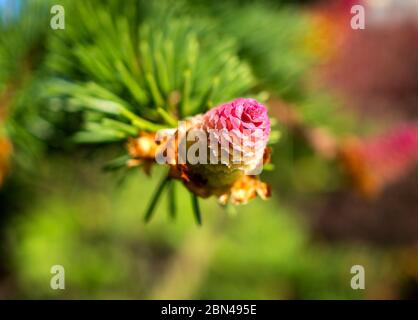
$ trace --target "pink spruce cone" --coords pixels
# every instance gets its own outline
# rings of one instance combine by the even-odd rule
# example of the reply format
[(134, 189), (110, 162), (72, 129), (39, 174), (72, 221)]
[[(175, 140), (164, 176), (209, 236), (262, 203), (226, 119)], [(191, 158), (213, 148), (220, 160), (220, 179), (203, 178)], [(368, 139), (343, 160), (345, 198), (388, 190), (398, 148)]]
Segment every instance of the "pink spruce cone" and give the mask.
[[(221, 203), (231, 202), (236, 204), (245, 203), (258, 195), (264, 199), (270, 196), (270, 189), (268, 185), (260, 181), (256, 175), (260, 174), (262, 169), (264, 160), (268, 158), (268, 152), (264, 155), (270, 132), (270, 123), (265, 106), (252, 99), (239, 98), (231, 102), (225, 103), (208, 111), (207, 113), (190, 118), (186, 120), (187, 139), (184, 144), (186, 136), (180, 135), (181, 140), (178, 144), (178, 152), (194, 151), (197, 142), (199, 156), (191, 159), (189, 155), (186, 162), (177, 164), (171, 167), (171, 176), (182, 180), (193, 193), (205, 198), (215, 194)], [(198, 133), (200, 137), (196, 140), (188, 138)], [(182, 146), (186, 146), (185, 151)], [(204, 142), (203, 146), (200, 142)]]
[[(231, 102), (225, 103), (208, 111), (202, 118), (203, 128), (208, 132), (218, 141), (218, 144), (209, 146), (211, 152), (214, 157), (220, 157), (223, 164), (238, 166), (241, 170), (251, 171), (262, 162), (264, 152), (269, 138), (270, 130), (270, 121), (268, 117), (266, 107), (258, 102), (254, 99), (246, 98), (238, 98)], [(241, 155), (236, 157), (233, 155)], [(223, 141), (228, 143), (221, 143)]]

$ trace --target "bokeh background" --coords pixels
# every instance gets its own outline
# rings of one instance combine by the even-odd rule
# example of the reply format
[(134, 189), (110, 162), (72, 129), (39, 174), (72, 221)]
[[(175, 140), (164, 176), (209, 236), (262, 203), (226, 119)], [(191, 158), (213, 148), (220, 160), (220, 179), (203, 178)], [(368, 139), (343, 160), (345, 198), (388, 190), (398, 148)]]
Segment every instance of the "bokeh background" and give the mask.
[[(125, 299), (415, 299), (418, 291), (418, 0), (248, 1), (119, 1), (81, 1), (0, 0), (0, 298)], [(273, 186), (272, 198), (266, 201), (259, 199), (225, 212), (213, 199), (201, 201), (203, 226), (196, 226), (187, 190), (178, 184), (176, 217), (170, 217), (165, 197), (159, 202), (152, 222), (145, 224), (142, 216), (165, 168), (153, 167), (151, 178), (138, 169), (102, 170), (123, 145), (77, 145), (70, 139), (80, 125), (80, 114), (63, 108), (60, 99), (49, 97), (48, 84), (66, 79), (95, 80), (81, 65), (88, 62), (95, 69), (94, 61), (82, 61), (76, 39), (87, 39), (96, 22), (127, 17), (140, 29), (144, 20), (153, 16), (197, 20), (192, 28), (200, 29), (200, 20), (210, 22), (210, 28), (203, 31), (210, 47), (217, 48), (225, 38), (231, 39), (236, 56), (250, 67), (255, 79), (252, 87), (264, 97), (280, 137), (273, 147), (272, 163), (261, 176)], [(62, 4), (65, 8), (66, 30), (52, 30), (49, 25), (52, 4)], [(352, 265), (363, 265), (366, 272), (366, 290), (353, 290), (350, 286)], [(65, 267), (65, 290), (50, 289), (51, 266), (59, 264)], [(365, 30), (353, 30), (351, 7), (356, 4), (365, 6), (366, 26)], [(97, 38), (109, 36), (114, 29), (102, 27), (101, 33), (89, 40), (93, 51)], [(98, 50), (95, 56), (99, 62), (104, 52)], [(116, 45), (111, 50), (124, 50)], [(121, 39), (129, 35), (118, 33)]]

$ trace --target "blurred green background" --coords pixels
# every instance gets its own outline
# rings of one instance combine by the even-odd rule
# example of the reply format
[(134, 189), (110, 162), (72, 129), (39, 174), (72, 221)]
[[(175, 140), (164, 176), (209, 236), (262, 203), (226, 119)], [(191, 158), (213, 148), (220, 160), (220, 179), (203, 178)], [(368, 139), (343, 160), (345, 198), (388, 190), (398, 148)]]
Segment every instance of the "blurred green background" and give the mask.
[[(168, 216), (166, 202), (162, 201), (157, 208), (155, 220), (145, 226), (142, 215), (155, 183), (143, 174), (135, 173), (118, 186), (113, 179), (80, 160), (54, 159), (54, 163), (46, 163), (41, 167), (43, 179), (37, 191), (39, 200), (32, 204), (17, 217), (13, 217), (7, 225), (7, 245), (12, 263), (8, 268), (11, 272), (9, 285), (24, 297), (35, 298), (112, 298), (179, 299), (199, 298), (214, 299), (353, 298), (363, 298), (365, 294), (350, 289), (350, 267), (356, 263), (366, 267), (368, 292), (386, 283), (391, 270), (390, 265), (380, 263), (386, 258), (382, 252), (352, 245), (331, 246), (310, 239), (308, 226), (298, 211), (285, 205), (275, 196), (269, 201), (256, 200), (244, 207), (235, 215), (228, 215), (212, 200), (203, 201), (203, 227), (196, 226), (189, 202), (181, 202), (176, 220)], [(52, 291), (49, 286), (51, 265), (64, 265), (66, 274), (66, 291)], [(179, 188), (179, 198), (189, 198), (185, 190)], [(154, 172), (157, 177), (162, 172)], [(72, 170), (64, 170), (70, 166)]]

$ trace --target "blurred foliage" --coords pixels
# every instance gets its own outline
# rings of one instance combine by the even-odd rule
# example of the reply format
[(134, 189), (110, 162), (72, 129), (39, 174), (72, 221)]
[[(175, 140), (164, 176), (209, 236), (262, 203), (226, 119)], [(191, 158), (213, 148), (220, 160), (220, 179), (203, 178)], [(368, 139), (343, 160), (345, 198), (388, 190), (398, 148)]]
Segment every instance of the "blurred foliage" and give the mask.
[[(213, 214), (205, 216), (205, 224), (196, 231), (189, 204), (179, 203), (181, 215), (176, 219), (176, 223), (166, 223), (173, 218), (167, 216), (167, 202), (160, 203), (155, 222), (144, 227), (140, 213), (144, 208), (144, 202), (137, 196), (148, 197), (154, 183), (139, 173), (131, 176), (119, 188), (109, 185), (107, 177), (76, 159), (70, 164), (76, 168), (73, 173), (59, 170), (60, 166), (68, 166), (68, 160), (61, 163), (55, 158), (53, 164), (45, 164), (42, 169), (44, 189), (39, 190), (40, 194), (49, 193), (48, 198), (41, 198), (22, 215), (14, 218), (8, 227), (8, 238), (14, 263), (18, 276), (18, 287), (27, 298), (88, 298), (255, 298), (362, 298), (362, 293), (349, 289), (350, 274), (348, 269), (353, 261), (364, 263), (370, 269), (380, 270), (367, 251), (343, 247), (331, 250), (320, 244), (309, 244), (306, 227), (298, 214), (292, 210), (277, 207), (273, 202), (256, 201), (243, 208), (239, 215), (225, 216), (209, 202), (205, 202), (204, 210)], [(50, 268), (56, 264), (64, 265), (66, 273), (66, 291), (54, 291), (49, 288)], [(175, 286), (167, 285), (165, 275), (171, 273), (174, 260), (181, 265)], [(383, 275), (373, 276), (371, 271), (367, 283), (370, 288), (379, 285), (379, 280), (391, 270), (382, 270)], [(180, 197), (188, 196), (186, 190), (182, 188), (178, 190)], [(372, 257), (382, 259), (381, 253), (375, 252)], [(191, 281), (194, 275), (198, 275), (198, 281)], [(185, 289), (188, 295), (180, 295)]]
[[(9, 14), (4, 13), (0, 16), (5, 16), (0, 26), (1, 37), (0, 44), (0, 117), (1, 125), (5, 128), (4, 132), (14, 144), (15, 153), (21, 157), (16, 157), (24, 166), (28, 166), (31, 160), (36, 153), (38, 148), (31, 131), (28, 127), (33, 128), (32, 124), (38, 123), (30, 121), (37, 117), (37, 108), (25, 108), (28, 104), (33, 105), (34, 91), (38, 89), (33, 78), (37, 76), (31, 73), (39, 62), (39, 51), (42, 51), (42, 42), (38, 42), (45, 30), (41, 24), (46, 21), (48, 16), (45, 11), (47, 5), (44, 1), (41, 6), (39, 1), (35, 1), (22, 8), (17, 1)], [(22, 13), (24, 18), (18, 19)], [(28, 14), (29, 11), (35, 15)]]
[(233, 5), (229, 2), (216, 2), (207, 6), (201, 11), (208, 12), (220, 20), (219, 27), (223, 33), (233, 35), (239, 44), (240, 55), (250, 62), (260, 82), (259, 85), (280, 96), (286, 100), (294, 101), (301, 97), (306, 90), (302, 83), (302, 76), (307, 69), (314, 61), (314, 56), (303, 47), (303, 40), (307, 33), (309, 22), (296, 8), (284, 7), (279, 10), (271, 5), (263, 5), (259, 3), (243, 4), (239, 6)]

